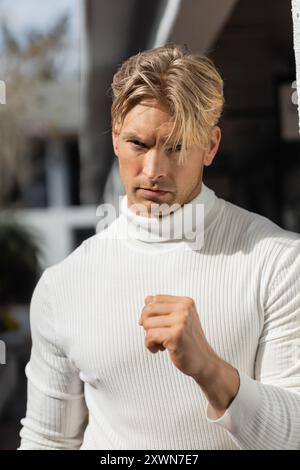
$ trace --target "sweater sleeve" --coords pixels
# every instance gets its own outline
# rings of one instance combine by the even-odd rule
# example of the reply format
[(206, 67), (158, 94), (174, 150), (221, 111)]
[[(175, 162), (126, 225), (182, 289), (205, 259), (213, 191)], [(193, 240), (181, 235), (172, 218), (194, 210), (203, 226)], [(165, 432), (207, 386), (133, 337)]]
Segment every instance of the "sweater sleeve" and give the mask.
[(272, 271), (271, 279), (265, 300), (264, 311), (264, 327), (259, 341), (254, 368), (254, 377), (250, 377), (242, 371), (238, 370), (240, 377), (240, 386), (237, 394), (224, 414), (218, 419), (209, 416), (208, 403), (206, 409), (206, 419), (228, 431), (239, 448), (245, 450), (259, 450), (263, 449), (274, 450), (300, 450), (300, 444), (300, 238), (288, 242), (283, 249), (283, 253), (280, 257), (280, 261)]
[(32, 346), (30, 359), (25, 368), (25, 372), (27, 379), (27, 403), (26, 416), (21, 419), (21, 429), (19, 434), (21, 438), (20, 447), (16, 450), (58, 449), (79, 449), (82, 441), (88, 411), (84, 399), (83, 384), (79, 377), (79, 372), (66, 356), (59, 343), (53, 306), (51, 301), (46, 269), (39, 280), (33, 293), (30, 306), (30, 322), (32, 341)]

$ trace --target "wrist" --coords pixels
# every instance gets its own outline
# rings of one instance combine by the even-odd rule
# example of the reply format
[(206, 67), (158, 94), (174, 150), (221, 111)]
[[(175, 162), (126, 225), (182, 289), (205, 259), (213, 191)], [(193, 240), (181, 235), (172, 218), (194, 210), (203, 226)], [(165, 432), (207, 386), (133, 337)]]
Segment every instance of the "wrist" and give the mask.
[(215, 418), (222, 416), (233, 400), (238, 392), (240, 383), (239, 374), (236, 368), (235, 368), (219, 357), (217, 360), (213, 360), (210, 368), (204, 373), (193, 376), (193, 377), (201, 388), (205, 395), (209, 403), (210, 414)]
[(199, 369), (197, 373), (192, 375), (193, 378), (197, 383), (200, 387), (206, 387), (211, 384), (213, 385), (217, 379), (221, 372), (220, 371), (222, 364), (223, 360), (213, 352), (212, 353), (207, 361), (206, 359), (206, 366), (201, 369)]

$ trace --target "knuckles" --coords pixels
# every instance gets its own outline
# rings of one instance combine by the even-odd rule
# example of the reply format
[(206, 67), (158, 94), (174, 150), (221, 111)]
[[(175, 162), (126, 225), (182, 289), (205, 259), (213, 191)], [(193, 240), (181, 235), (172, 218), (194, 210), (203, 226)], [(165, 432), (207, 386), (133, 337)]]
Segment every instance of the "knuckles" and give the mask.
[(195, 306), (195, 304), (193, 298), (189, 297), (186, 297), (186, 303), (188, 308), (194, 308)]
[[(179, 321), (185, 328), (187, 325), (190, 317), (195, 310), (195, 304), (194, 300), (190, 297), (184, 297), (184, 300), (178, 303), (176, 306), (180, 313)], [(144, 326), (147, 327), (148, 324), (147, 320), (153, 310), (153, 304), (158, 297), (159, 296), (153, 296), (153, 302), (144, 306), (142, 310), (140, 318)]]

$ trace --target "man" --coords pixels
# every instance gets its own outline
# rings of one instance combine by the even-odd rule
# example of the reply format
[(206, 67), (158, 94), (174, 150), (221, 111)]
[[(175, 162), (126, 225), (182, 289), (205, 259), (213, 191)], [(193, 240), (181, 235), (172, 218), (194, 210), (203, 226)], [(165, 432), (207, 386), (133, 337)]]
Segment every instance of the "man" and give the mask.
[[(64, 260), (45, 270), (36, 287), (31, 301), (32, 354), (26, 369), (28, 380), (28, 400), (26, 416), (21, 422), (21, 449), (300, 449), (300, 236), (279, 227), (266, 218), (238, 207), (220, 198), (202, 182), (203, 169), (212, 163), (220, 144), (221, 130), (217, 124), (223, 109), (223, 81), (213, 63), (207, 58), (192, 54), (179, 45), (169, 45), (138, 54), (130, 58), (120, 67), (113, 80), (112, 130), (113, 144), (126, 194), (122, 199), (120, 216), (106, 228), (88, 239)], [(195, 216), (203, 212), (204, 221)]]

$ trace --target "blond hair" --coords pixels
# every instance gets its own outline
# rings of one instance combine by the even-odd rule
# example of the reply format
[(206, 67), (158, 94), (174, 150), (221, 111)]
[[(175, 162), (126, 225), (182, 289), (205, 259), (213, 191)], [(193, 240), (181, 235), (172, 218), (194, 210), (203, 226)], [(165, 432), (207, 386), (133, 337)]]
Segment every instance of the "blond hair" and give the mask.
[(171, 117), (172, 129), (165, 144), (172, 140), (172, 150), (181, 142), (180, 163), (184, 160), (188, 147), (195, 144), (207, 148), (209, 141), (210, 130), (218, 123), (224, 106), (223, 81), (212, 60), (205, 56), (191, 53), (186, 45), (169, 44), (159, 47), (141, 52), (131, 57), (125, 61), (114, 75), (111, 86), (113, 99), (111, 111), (112, 126), (122, 125), (126, 115), (133, 107), (142, 101), (155, 100), (167, 107)]

